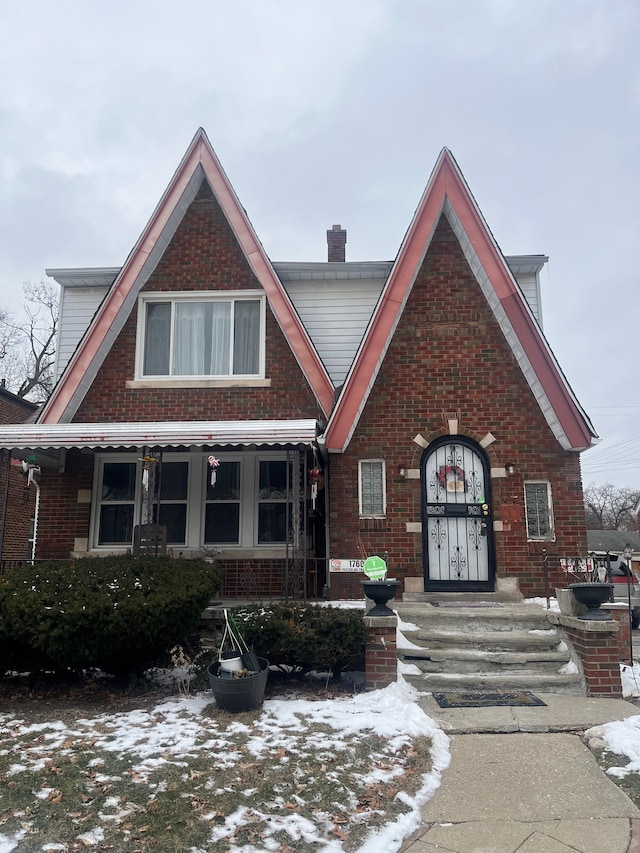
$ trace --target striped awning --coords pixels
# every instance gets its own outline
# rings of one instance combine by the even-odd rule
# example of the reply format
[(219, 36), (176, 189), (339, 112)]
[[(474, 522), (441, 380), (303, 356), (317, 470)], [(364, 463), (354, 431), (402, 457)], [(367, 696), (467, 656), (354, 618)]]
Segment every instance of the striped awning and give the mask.
[(318, 435), (318, 422), (314, 419), (297, 420), (276, 420), (114, 423), (24, 424), (0, 425), (0, 449), (17, 450), (52, 450), (82, 448), (209, 446), (218, 445), (240, 446), (245, 445), (311, 445)]

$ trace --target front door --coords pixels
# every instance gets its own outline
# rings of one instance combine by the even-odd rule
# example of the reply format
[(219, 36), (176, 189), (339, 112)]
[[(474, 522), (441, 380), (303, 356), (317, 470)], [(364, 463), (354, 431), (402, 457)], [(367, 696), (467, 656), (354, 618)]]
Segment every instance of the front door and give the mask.
[(490, 471), (487, 458), (480, 446), (464, 438), (447, 436), (432, 443), (425, 449), (421, 463), (423, 562), (426, 591), (493, 591), (495, 572), (490, 486)]

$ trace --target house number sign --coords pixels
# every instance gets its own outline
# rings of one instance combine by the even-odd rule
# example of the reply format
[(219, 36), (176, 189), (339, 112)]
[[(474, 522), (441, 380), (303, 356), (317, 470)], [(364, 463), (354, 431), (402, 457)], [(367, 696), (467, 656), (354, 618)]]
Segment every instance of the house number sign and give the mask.
[(329, 564), (330, 572), (340, 572), (344, 573), (351, 572), (362, 572), (364, 569), (364, 559), (330, 559)]

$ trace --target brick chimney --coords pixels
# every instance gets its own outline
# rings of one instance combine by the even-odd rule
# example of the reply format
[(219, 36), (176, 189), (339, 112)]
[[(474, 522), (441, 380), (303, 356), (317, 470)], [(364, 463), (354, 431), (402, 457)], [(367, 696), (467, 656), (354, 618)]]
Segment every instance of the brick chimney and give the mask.
[(345, 262), (346, 256), (347, 231), (343, 230), (340, 224), (334, 224), (331, 230), (327, 231), (328, 258), (328, 262)]

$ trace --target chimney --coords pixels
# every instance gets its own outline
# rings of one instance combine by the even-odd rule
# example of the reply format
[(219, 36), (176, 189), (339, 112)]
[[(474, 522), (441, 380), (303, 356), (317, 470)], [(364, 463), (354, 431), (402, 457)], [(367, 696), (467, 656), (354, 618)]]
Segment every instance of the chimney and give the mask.
[(345, 250), (347, 239), (347, 231), (343, 230), (340, 224), (334, 224), (331, 230), (327, 231), (328, 258), (328, 262), (345, 262), (346, 251)]

